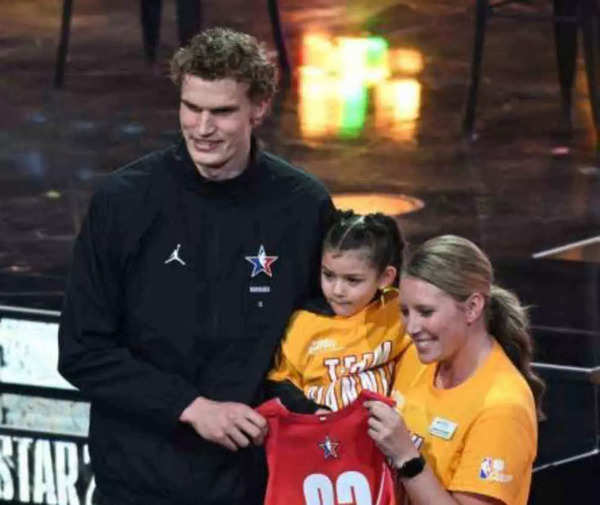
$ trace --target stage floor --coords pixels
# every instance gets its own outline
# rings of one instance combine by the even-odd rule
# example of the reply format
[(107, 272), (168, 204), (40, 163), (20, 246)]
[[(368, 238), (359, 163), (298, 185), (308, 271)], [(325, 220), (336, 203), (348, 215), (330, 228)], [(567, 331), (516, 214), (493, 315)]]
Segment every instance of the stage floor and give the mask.
[[(551, 24), (494, 19), (488, 28), (477, 127), (479, 138), (471, 147), (462, 142), (460, 128), (468, 78), (473, 26), (472, 2), (438, 1), (403, 2), (379, 1), (292, 0), (281, 3), (281, 17), (293, 71), (291, 83), (282, 87), (271, 116), (259, 132), (267, 147), (320, 177), (334, 193), (379, 192), (416, 197), (424, 203), (421, 209), (398, 218), (412, 243), (440, 233), (457, 233), (477, 241), (495, 259), (520, 258), (597, 235), (600, 216), (599, 172), (593, 156), (594, 135), (583, 66), (580, 60), (574, 107), (575, 130), (568, 155), (552, 155), (555, 148), (568, 144), (559, 133), (559, 103)], [(2, 68), (0, 90), (5, 99), (0, 102), (0, 275), (8, 279), (0, 291), (0, 302), (17, 302), (22, 292), (48, 291), (45, 303), (57, 306), (74, 236), (78, 230), (92, 192), (103, 175), (150, 150), (167, 145), (177, 137), (177, 92), (166, 77), (166, 62), (177, 43), (174, 2), (164, 1), (159, 65), (152, 70), (144, 64), (137, 2), (75, 0), (70, 49), (63, 90), (52, 87), (62, 1), (27, 0), (0, 3)], [(265, 1), (255, 3), (203, 1), (205, 25), (229, 25), (257, 35), (275, 49)], [(377, 46), (366, 67), (360, 65), (361, 40)], [(355, 76), (366, 70), (372, 74), (351, 85), (344, 84), (345, 72)], [(354, 66), (350, 71), (334, 67), (336, 59), (345, 62)]]

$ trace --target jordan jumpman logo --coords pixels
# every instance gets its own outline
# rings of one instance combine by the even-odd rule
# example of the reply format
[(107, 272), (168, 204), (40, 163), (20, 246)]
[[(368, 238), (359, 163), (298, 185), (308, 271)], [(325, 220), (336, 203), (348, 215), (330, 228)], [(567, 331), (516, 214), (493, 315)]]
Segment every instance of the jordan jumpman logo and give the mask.
[(173, 251), (169, 257), (163, 264), (167, 264), (173, 261), (176, 261), (185, 266), (186, 264), (179, 256), (179, 251), (181, 247), (181, 244), (177, 244), (177, 246)]

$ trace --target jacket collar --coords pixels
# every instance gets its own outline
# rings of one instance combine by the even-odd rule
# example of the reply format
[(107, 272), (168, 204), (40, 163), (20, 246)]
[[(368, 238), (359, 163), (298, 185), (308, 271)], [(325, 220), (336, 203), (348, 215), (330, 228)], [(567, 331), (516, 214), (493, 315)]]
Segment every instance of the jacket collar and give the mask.
[(222, 181), (212, 181), (202, 176), (198, 171), (188, 152), (184, 139), (180, 138), (173, 150), (173, 157), (175, 162), (173, 167), (176, 177), (182, 180), (184, 184), (187, 188), (198, 192), (219, 194), (224, 193), (237, 194), (243, 192), (247, 192), (250, 187), (256, 184), (260, 177), (262, 170), (261, 160), (262, 158), (262, 151), (259, 147), (257, 139), (252, 135), (251, 142), (251, 149), (248, 164), (244, 171), (241, 174), (234, 178)]

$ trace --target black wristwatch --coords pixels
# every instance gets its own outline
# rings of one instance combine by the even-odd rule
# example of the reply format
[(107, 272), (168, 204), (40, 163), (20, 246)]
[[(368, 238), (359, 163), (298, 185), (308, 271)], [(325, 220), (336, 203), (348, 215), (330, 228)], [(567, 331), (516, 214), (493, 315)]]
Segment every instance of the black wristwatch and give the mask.
[(422, 472), (425, 466), (425, 460), (421, 454), (417, 457), (411, 458), (398, 467), (396, 467), (397, 476), (400, 478), (410, 478), (414, 477)]

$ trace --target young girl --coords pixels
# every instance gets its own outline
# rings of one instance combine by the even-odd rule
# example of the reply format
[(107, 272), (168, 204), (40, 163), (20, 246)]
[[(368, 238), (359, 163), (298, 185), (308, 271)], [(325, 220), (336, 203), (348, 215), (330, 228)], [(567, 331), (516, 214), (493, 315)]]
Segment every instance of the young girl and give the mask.
[(321, 267), (321, 287), (323, 298), (311, 302), (308, 306), (292, 315), (274, 368), (268, 375), (269, 381), (276, 381), (280, 387), (293, 386), (302, 390), (308, 398), (335, 411), (353, 402), (361, 390), (366, 389), (386, 395), (390, 392), (394, 361), (408, 345), (400, 310), (398, 292), (395, 288), (402, 262), (403, 241), (395, 221), (390, 217), (380, 213), (361, 215), (346, 211), (339, 213), (324, 239)]

